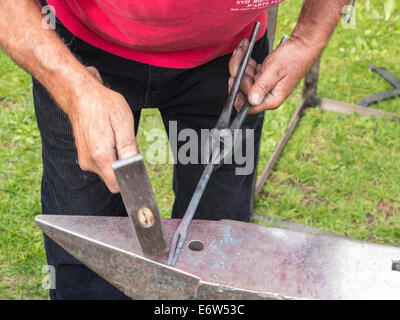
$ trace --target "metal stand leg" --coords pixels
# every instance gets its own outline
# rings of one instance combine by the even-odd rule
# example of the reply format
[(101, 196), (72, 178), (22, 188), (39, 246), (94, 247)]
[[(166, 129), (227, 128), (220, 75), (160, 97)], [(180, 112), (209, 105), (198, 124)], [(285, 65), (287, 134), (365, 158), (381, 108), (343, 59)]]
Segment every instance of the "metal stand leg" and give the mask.
[[(305, 77), (301, 104), (295, 112), (290, 122), (286, 131), (279, 142), (269, 160), (260, 177), (253, 186), (253, 200), (251, 208), (253, 212), (254, 203), (254, 199), (259, 193), (270, 175), (286, 144), (303, 114), (305, 109), (309, 107), (318, 107), (323, 110), (335, 112), (343, 114), (351, 114), (356, 113), (362, 116), (371, 116), (377, 118), (387, 118), (400, 120), (400, 114), (388, 112), (371, 108), (364, 107), (380, 100), (391, 98), (396, 96), (400, 96), (400, 80), (384, 68), (380, 68), (370, 65), (370, 68), (391, 83), (395, 89), (387, 92), (380, 93), (364, 99), (357, 105), (329, 99), (317, 97), (317, 91), (319, 76), (320, 60), (320, 56), (314, 63), (310, 71)], [(268, 37), (270, 39), (270, 48), (272, 51), (273, 40), (275, 35), (278, 7), (273, 7), (268, 10), (268, 24), (269, 32)], [(253, 213), (251, 218), (255, 221), (265, 220), (270, 223), (272, 218)]]
[(304, 83), (302, 103), (295, 112), (292, 118), (286, 131), (275, 149), (266, 166), (257, 183), (256, 184), (255, 195), (258, 195), (273, 169), (286, 144), (293, 132), (302, 115), (305, 108), (312, 105), (315, 105), (316, 99), (316, 95), (318, 83), (320, 60), (320, 58), (318, 58), (305, 78)]
[[(305, 109), (309, 107), (318, 107), (323, 110), (344, 114), (351, 114), (355, 113), (361, 116), (371, 116), (377, 118), (385, 117), (386, 118), (400, 120), (400, 114), (393, 113), (371, 108), (365, 108), (364, 106), (346, 103), (341, 101), (337, 101), (325, 98), (321, 98), (317, 96), (317, 91), (319, 75), (320, 58), (318, 58), (305, 78), (302, 97), (302, 102), (298, 109), (295, 112), (290, 122), (286, 131), (274, 151), (256, 184), (254, 192), (254, 196), (256, 196), (261, 192), (262, 188), (269, 177), (285, 146), (304, 112)], [(379, 74), (385, 72), (385, 79), (392, 83), (397, 85), (396, 81), (400, 81), (383, 68), (379, 68)], [(252, 218), (256, 220), (260, 220), (261, 215), (253, 214)], [(265, 221), (269, 221), (269, 217), (265, 217)], [(392, 91), (400, 91), (398, 88)], [(391, 78), (387, 75), (389, 74), (393, 77)]]
[(276, 27), (279, 5), (277, 5), (267, 9), (268, 23), (267, 32), (267, 36), (269, 44), (269, 54), (273, 49), (274, 41), (275, 37)]
[[(276, 29), (277, 18), (279, 5), (277, 5), (267, 9), (268, 20), (267, 35), (269, 47), (269, 52), (270, 54), (273, 49)], [(256, 194), (257, 172), (258, 172), (259, 156), (256, 160), (255, 167), (254, 169), (256, 174), (254, 175), (252, 187), (252, 192), (250, 208), (250, 212), (253, 212)], [(260, 146), (261, 142), (259, 145), (260, 150)], [(259, 151), (258, 149), (258, 153), (259, 155)]]

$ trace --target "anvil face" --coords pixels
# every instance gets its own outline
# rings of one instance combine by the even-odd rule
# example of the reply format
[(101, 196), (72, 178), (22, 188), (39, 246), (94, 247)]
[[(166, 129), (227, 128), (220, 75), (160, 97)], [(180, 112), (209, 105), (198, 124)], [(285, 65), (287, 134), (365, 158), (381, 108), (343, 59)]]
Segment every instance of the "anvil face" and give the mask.
[[(400, 248), (390, 247), (344, 238), (316, 235), (283, 229), (227, 220), (216, 221), (194, 220), (189, 229), (187, 240), (175, 268), (167, 265), (168, 253), (163, 254), (151, 259), (144, 256), (127, 217), (105, 217), (42, 215), (36, 217), (36, 223), (52, 239), (87, 266), (132, 298), (139, 299), (351, 299), (400, 299), (400, 272), (392, 270), (392, 262), (400, 259)], [(170, 241), (180, 220), (164, 219), (166, 231)]]

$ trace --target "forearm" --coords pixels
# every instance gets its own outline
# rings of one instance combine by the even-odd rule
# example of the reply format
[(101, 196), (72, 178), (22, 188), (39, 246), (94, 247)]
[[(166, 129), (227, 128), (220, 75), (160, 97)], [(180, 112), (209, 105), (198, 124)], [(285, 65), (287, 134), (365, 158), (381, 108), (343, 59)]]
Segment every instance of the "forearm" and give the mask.
[(298, 41), (303, 46), (310, 49), (315, 55), (319, 55), (328, 42), (334, 30), (341, 15), (342, 8), (349, 3), (349, 0), (305, 0), (296, 26), (291, 36), (291, 41)]
[(54, 30), (43, 28), (41, 11), (35, 0), (19, 0), (17, 1), (0, 1), (0, 44), (4, 49), (14, 60), (43, 84), (57, 102), (67, 114), (70, 113), (74, 105), (74, 98), (78, 96), (80, 90), (87, 90), (92, 87), (94, 88), (99, 85), (98, 83), (85, 68), (72, 54), (56, 34)]

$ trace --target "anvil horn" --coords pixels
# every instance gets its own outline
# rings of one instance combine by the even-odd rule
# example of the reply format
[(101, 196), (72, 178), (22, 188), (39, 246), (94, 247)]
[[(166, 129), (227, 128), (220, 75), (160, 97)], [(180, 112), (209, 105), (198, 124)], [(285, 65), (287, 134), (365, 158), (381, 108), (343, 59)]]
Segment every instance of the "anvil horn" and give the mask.
[[(214, 221), (194, 220), (179, 260), (175, 267), (167, 266), (167, 253), (151, 258), (143, 256), (138, 242), (127, 217), (60, 216), (56, 215), (41, 215), (36, 217), (36, 223), (49, 237), (91, 269), (132, 298), (143, 299), (400, 299), (400, 272), (392, 269), (392, 262), (400, 259), (400, 248), (384, 246), (345, 238), (318, 235), (228, 220)], [(180, 220), (165, 219), (164, 222), (169, 241)]]

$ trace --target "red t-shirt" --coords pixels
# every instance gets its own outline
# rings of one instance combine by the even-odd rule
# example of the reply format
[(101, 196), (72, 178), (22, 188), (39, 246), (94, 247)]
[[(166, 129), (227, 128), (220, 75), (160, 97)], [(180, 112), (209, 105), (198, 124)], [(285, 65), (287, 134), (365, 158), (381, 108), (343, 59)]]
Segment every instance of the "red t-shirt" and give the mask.
[(262, 25), (259, 38), (265, 33), (267, 21), (266, 8), (277, 4), (284, 0), (133, 0), (47, 0), (48, 4), (54, 6), (56, 15), (63, 24), (76, 36), (92, 45), (119, 56), (129, 59), (153, 65), (174, 68), (190, 68), (198, 66), (225, 54), (232, 52), (242, 38), (249, 37), (255, 21), (260, 21)]

